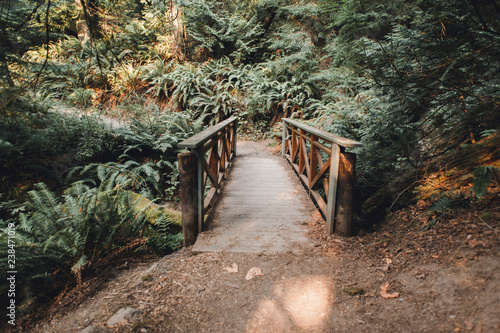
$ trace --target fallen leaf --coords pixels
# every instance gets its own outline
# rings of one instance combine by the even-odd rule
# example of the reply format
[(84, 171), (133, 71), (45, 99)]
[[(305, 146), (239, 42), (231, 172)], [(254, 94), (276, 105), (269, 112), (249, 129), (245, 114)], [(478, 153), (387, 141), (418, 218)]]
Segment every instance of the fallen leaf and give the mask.
[(387, 271), (389, 270), (389, 267), (392, 262), (392, 259), (388, 258), (390, 257), (386, 257), (386, 263), (385, 267), (382, 268), (382, 270)]
[(239, 268), (237, 264), (235, 263), (233, 263), (231, 267), (226, 267), (223, 269), (230, 273), (237, 273), (239, 270)]
[(252, 267), (247, 273), (245, 278), (247, 279), (245, 280), (250, 280), (254, 278), (256, 276), (262, 276), (263, 274), (262, 269), (257, 267)]
[(469, 246), (469, 247), (474, 248), (479, 246), (483, 246), (484, 248), (484, 243), (476, 239), (471, 239), (467, 242)]
[(465, 326), (466, 330), (471, 331), (472, 331), (475, 325), (474, 322), (470, 321), (465, 321)]
[(399, 297), (399, 292), (389, 293), (388, 290), (390, 289), (390, 285), (388, 282), (381, 287), (380, 295), (384, 298), (388, 299), (389, 298), (395, 298)]

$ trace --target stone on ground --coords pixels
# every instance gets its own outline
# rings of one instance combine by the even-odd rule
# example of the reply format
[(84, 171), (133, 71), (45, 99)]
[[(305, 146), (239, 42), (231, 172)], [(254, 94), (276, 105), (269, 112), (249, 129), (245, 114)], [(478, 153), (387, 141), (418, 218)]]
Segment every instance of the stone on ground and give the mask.
[(91, 325), (82, 330), (81, 333), (111, 333), (114, 332), (110, 329), (105, 327), (99, 326)]
[(111, 327), (122, 324), (125, 324), (129, 322), (132, 322), (138, 319), (142, 314), (142, 312), (134, 308), (122, 308), (107, 321), (107, 326)]

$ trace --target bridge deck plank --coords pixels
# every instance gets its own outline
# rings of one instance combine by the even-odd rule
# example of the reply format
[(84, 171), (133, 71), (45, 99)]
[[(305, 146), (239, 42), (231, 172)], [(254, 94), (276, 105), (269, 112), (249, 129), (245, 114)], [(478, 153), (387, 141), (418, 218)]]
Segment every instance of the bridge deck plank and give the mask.
[(276, 154), (271, 154), (264, 144), (252, 142), (238, 142), (238, 154), (221, 195), (210, 217), (209, 230), (200, 234), (192, 250), (196, 252), (220, 252), (277, 253), (314, 246), (312, 242), (307, 235), (307, 228), (304, 224), (309, 221), (316, 210), (303, 187), (285, 160)]

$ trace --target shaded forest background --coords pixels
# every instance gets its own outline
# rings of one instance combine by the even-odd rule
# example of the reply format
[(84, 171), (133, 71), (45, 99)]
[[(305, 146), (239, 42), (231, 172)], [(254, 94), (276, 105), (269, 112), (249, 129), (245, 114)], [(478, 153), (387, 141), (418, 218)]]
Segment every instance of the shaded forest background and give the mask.
[[(498, 182), (498, 153), (500, 114), (500, 4), (494, 0), (393, 0), (328, 0), (304, 1), (258, 0), (229, 1), (176, 0), (0, 0), (0, 192), (0, 263), (7, 268), (9, 250), (9, 229), (15, 228), (15, 266), (23, 280), (18, 282), (26, 310), (42, 297), (51, 297), (48, 286), (81, 283), (84, 277), (119, 255), (149, 250), (161, 255), (174, 251), (182, 241), (177, 214), (160, 204), (178, 201), (177, 143), (208, 126), (238, 114), (242, 132), (253, 138), (274, 137), (282, 117), (298, 118), (324, 130), (362, 142), (364, 147), (357, 149), (358, 228), (372, 225), (389, 209), (420, 199), (433, 203), (434, 210), (478, 199), (487, 192), (488, 186)], [(121, 128), (112, 128), (102, 116), (122, 121)], [(7, 289), (6, 279), (2, 279), (2, 293)]]

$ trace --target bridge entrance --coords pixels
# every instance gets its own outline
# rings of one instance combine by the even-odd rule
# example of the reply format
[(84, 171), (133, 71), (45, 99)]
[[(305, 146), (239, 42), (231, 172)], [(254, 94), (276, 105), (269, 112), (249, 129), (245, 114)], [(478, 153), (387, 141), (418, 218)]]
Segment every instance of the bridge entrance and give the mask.
[[(238, 150), (238, 159), (236, 159), (237, 117), (232, 117), (180, 143), (179, 146), (191, 151), (179, 154), (179, 168), (181, 184), (181, 193), (184, 247), (196, 243), (194, 251), (271, 252), (279, 252), (307, 242), (303, 225), (310, 219), (313, 200), (325, 218), (327, 232), (350, 236), (351, 228), (355, 162), (355, 155), (345, 149), (360, 147), (361, 143), (325, 132), (291, 119), (283, 119), (282, 158), (277, 154), (266, 154), (266, 147), (256, 147), (257, 143), (247, 142), (242, 144), (243, 151)], [(197, 241), (198, 235), (204, 230), (208, 209), (213, 207), (221, 191), (225, 193), (212, 216), (213, 228)], [(223, 188), (229, 175), (230, 181)], [(228, 173), (234, 163), (234, 168)]]
[(225, 252), (270, 253), (284, 252), (312, 246), (310, 239), (306, 236), (307, 230), (305, 224), (316, 211), (306, 192), (288, 163), (277, 153), (272, 153), (265, 143), (259, 142), (239, 141), (238, 146), (238, 156), (235, 160), (220, 197), (209, 217), (210, 229), (199, 235), (193, 248), (195, 252)]

